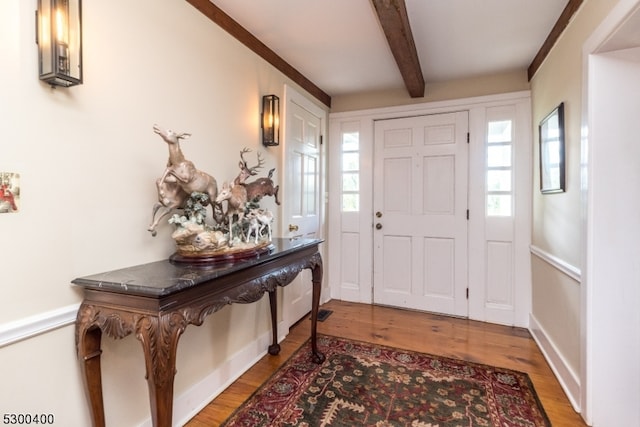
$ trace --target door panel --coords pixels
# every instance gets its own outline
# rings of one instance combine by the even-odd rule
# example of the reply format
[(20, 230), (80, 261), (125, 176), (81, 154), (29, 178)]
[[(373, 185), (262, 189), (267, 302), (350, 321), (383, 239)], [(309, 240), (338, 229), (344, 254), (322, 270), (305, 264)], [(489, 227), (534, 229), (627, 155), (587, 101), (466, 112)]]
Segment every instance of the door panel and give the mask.
[[(320, 180), (321, 167), (320, 132), (322, 119), (294, 100), (288, 100), (286, 118), (285, 144), (286, 184), (286, 191), (283, 209), (284, 213), (282, 233), (284, 237), (294, 238), (315, 238), (320, 237), (321, 178)], [(287, 327), (291, 326), (311, 310), (312, 291), (311, 282), (311, 274), (309, 270), (303, 270), (291, 284), (284, 288), (284, 316)]]
[(423, 295), (428, 297), (437, 298), (455, 298), (455, 278), (453, 273), (455, 264), (455, 243), (454, 239), (433, 238), (424, 238), (424, 257), (423, 262), (424, 286)]
[(445, 214), (450, 215), (454, 214), (455, 176), (455, 156), (435, 156), (433, 157), (425, 157), (423, 167), (424, 172), (423, 185), (423, 212), (431, 214)]
[(467, 279), (467, 199), (468, 147), (467, 142), (468, 116), (466, 112), (453, 113), (376, 121), (374, 126), (375, 153), (374, 178), (374, 209), (376, 213), (374, 235), (374, 303), (464, 316), (468, 314), (466, 297)]
[(384, 242), (382, 285), (385, 292), (392, 300), (403, 301), (411, 295), (412, 283), (411, 269), (412, 239), (410, 236), (404, 236), (386, 235), (382, 237)]

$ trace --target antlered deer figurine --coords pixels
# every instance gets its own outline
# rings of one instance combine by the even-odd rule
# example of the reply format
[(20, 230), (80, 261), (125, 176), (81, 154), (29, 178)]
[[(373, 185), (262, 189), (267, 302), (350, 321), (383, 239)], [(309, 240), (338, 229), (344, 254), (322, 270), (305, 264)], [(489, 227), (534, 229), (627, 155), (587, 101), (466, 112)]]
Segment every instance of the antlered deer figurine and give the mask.
[(257, 155), (258, 163), (256, 166), (249, 167), (245, 158), (244, 159), (244, 154), (248, 153), (252, 150), (245, 148), (240, 152), (241, 159), (239, 163), (240, 172), (234, 181), (234, 184), (245, 184), (246, 180), (251, 176), (257, 175), (257, 171), (262, 167), (264, 163), (264, 158), (263, 160), (259, 151)]
[(254, 166), (249, 167), (243, 155), (251, 151), (245, 147), (240, 154), (241, 160), (239, 163), (240, 171), (239, 175), (235, 178), (234, 183), (237, 184), (245, 185), (247, 192), (247, 202), (256, 202), (265, 196), (271, 196), (275, 197), (276, 204), (280, 206), (280, 202), (278, 199), (278, 194), (279, 186), (274, 185), (272, 178), (275, 168), (270, 170), (267, 177), (259, 178), (252, 182), (245, 182), (249, 177), (257, 175), (257, 171), (263, 166), (264, 162), (259, 153), (257, 154), (258, 164)]

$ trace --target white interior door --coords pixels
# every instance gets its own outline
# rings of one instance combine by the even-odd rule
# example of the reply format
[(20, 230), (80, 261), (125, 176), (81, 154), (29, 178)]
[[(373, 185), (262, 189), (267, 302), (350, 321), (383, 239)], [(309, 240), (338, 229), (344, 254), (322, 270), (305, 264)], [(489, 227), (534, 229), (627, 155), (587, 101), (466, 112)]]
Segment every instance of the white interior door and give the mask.
[[(322, 152), (321, 148), (322, 122), (321, 112), (315, 110), (302, 96), (286, 96), (285, 139), (285, 158), (286, 184), (284, 198), (282, 229), (283, 236), (291, 238), (320, 238), (321, 219), (323, 211), (321, 194), (323, 190), (322, 181)], [(311, 310), (312, 291), (310, 270), (303, 270), (294, 281), (284, 289), (284, 320), (288, 328)]]
[(467, 291), (467, 263), (468, 113), (464, 111), (452, 113), (376, 121), (374, 127), (374, 286), (374, 303), (462, 316), (468, 316)]

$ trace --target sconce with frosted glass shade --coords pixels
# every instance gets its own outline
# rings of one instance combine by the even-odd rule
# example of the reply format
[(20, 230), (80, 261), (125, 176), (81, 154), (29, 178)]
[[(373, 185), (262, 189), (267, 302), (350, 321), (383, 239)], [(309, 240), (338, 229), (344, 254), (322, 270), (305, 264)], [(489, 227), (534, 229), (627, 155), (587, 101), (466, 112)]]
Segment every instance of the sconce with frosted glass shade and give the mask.
[(279, 145), (279, 129), (280, 125), (279, 108), (279, 98), (275, 95), (263, 95), (262, 110), (262, 123), (263, 145), (268, 146), (275, 146)]
[(81, 0), (38, 0), (38, 5), (36, 13), (36, 42), (38, 46), (39, 66), (39, 78), (53, 86), (59, 86), (68, 87), (82, 84), (82, 67)]

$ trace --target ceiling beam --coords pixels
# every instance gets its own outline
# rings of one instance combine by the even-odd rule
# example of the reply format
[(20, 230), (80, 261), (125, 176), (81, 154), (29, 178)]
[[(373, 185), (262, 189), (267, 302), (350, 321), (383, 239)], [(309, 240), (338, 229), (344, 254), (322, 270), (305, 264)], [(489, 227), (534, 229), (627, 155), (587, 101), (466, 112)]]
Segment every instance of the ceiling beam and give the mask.
[(406, 87), (411, 97), (414, 98), (423, 97), (425, 90), (425, 82), (420, 65), (416, 48), (409, 22), (406, 6), (404, 0), (371, 0), (394, 57), (398, 66)]
[(317, 86), (268, 47), (242, 26), (209, 0), (188, 0), (186, 1), (223, 29), (288, 77), (329, 108), (331, 105), (331, 97)]
[(583, 0), (569, 0), (569, 1), (545, 41), (528, 68), (528, 80), (530, 81), (544, 61), (572, 18), (583, 2)]

